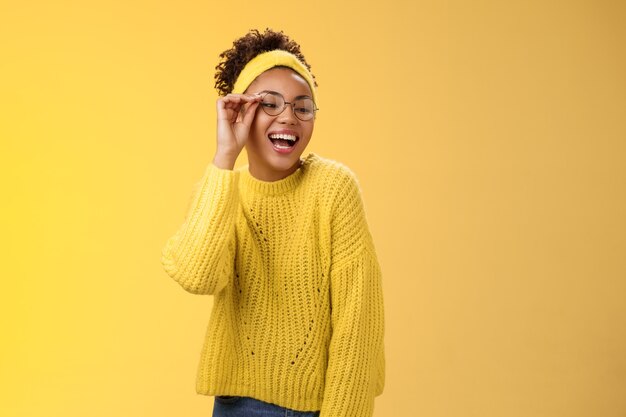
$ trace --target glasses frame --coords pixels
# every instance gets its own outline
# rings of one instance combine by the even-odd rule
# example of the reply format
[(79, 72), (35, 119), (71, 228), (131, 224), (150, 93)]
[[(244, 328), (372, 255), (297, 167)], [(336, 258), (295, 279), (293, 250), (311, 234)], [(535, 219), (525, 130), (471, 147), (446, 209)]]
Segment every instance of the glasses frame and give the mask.
[(292, 108), (292, 112), (299, 120), (304, 121), (310, 121), (316, 119), (316, 113), (319, 109), (313, 99), (309, 97), (302, 97), (297, 100), (309, 98), (313, 103), (314, 108), (313, 111), (313, 116), (309, 119), (302, 119), (295, 110), (295, 102), (290, 102), (286, 101), (283, 95), (278, 92), (266, 90), (259, 93), (262, 94), (262, 99), (264, 99), (266, 95), (270, 94), (275, 96), (279, 96), (283, 102), (283, 106), (281, 110), (276, 114), (270, 114), (261, 101), (260, 104), (264, 112), (270, 116), (277, 116), (283, 113), (288, 104)]

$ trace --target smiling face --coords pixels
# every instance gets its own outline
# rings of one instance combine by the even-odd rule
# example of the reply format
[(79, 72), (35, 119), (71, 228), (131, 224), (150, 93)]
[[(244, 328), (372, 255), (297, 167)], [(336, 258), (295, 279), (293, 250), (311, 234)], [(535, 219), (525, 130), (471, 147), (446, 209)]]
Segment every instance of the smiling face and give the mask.
[[(266, 181), (274, 181), (284, 178), (294, 172), (300, 165), (300, 158), (311, 138), (314, 126), (314, 119), (303, 121), (296, 117), (291, 106), (287, 105), (280, 115), (270, 116), (260, 107), (264, 104), (259, 104), (256, 110), (254, 119), (251, 126), (249, 137), (245, 145), (248, 154), (249, 170), (253, 177)], [(293, 102), (297, 96), (304, 96), (313, 97), (308, 83), (298, 74), (289, 68), (275, 67), (264, 72), (255, 79), (246, 90), (245, 94), (252, 94), (264, 91), (272, 91), (280, 93), (287, 102)], [(297, 136), (297, 141), (293, 146), (286, 149), (279, 147), (282, 141), (272, 142), (268, 136), (275, 133), (280, 133)]]

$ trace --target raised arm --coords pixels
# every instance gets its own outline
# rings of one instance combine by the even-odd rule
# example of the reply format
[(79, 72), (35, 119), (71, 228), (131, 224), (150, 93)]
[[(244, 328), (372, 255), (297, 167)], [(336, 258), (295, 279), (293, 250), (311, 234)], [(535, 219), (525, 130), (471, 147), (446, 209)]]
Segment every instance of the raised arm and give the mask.
[(234, 271), (234, 260), (236, 248), (236, 212), (239, 201), (237, 188), (238, 174), (233, 168), (236, 160), (248, 139), (250, 127), (261, 99), (259, 95), (239, 94), (229, 94), (216, 100), (217, 125), (216, 140), (217, 144), (215, 157), (206, 169), (193, 194), (184, 223), (166, 243), (162, 251), (161, 261), (167, 273), (186, 290), (195, 294), (215, 294), (225, 287), (232, 278)]

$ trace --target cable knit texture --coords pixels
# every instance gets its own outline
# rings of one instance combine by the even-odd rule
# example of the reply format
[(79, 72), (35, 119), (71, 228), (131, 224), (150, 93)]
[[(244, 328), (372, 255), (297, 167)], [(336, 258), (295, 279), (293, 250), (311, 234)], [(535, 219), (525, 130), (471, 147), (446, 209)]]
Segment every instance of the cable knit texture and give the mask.
[(258, 180), (249, 173), (248, 166), (232, 170), (219, 168), (211, 162), (193, 191), (184, 222), (163, 248), (161, 261), (167, 274), (190, 293), (215, 296), (197, 371), (196, 390), (198, 394), (247, 396), (299, 411), (321, 411), (320, 417), (367, 417), (373, 415), (375, 397), (382, 394), (385, 380), (384, 315), (381, 270), (367, 222), (360, 187), (354, 172), (340, 162), (309, 153), (295, 172), (283, 179), (271, 182)]

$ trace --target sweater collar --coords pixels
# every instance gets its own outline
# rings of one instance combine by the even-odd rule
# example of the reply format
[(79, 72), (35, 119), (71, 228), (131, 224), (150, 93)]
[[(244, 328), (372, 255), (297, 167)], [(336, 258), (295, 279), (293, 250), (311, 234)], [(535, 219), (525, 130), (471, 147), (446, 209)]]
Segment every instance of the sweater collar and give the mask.
[(244, 190), (249, 191), (255, 194), (266, 195), (277, 195), (285, 193), (295, 189), (301, 181), (305, 171), (312, 162), (318, 158), (317, 154), (311, 152), (303, 159), (303, 163), (292, 173), (288, 176), (282, 179), (274, 181), (265, 181), (255, 178), (249, 171), (249, 164), (242, 167), (240, 173), (240, 185)]

